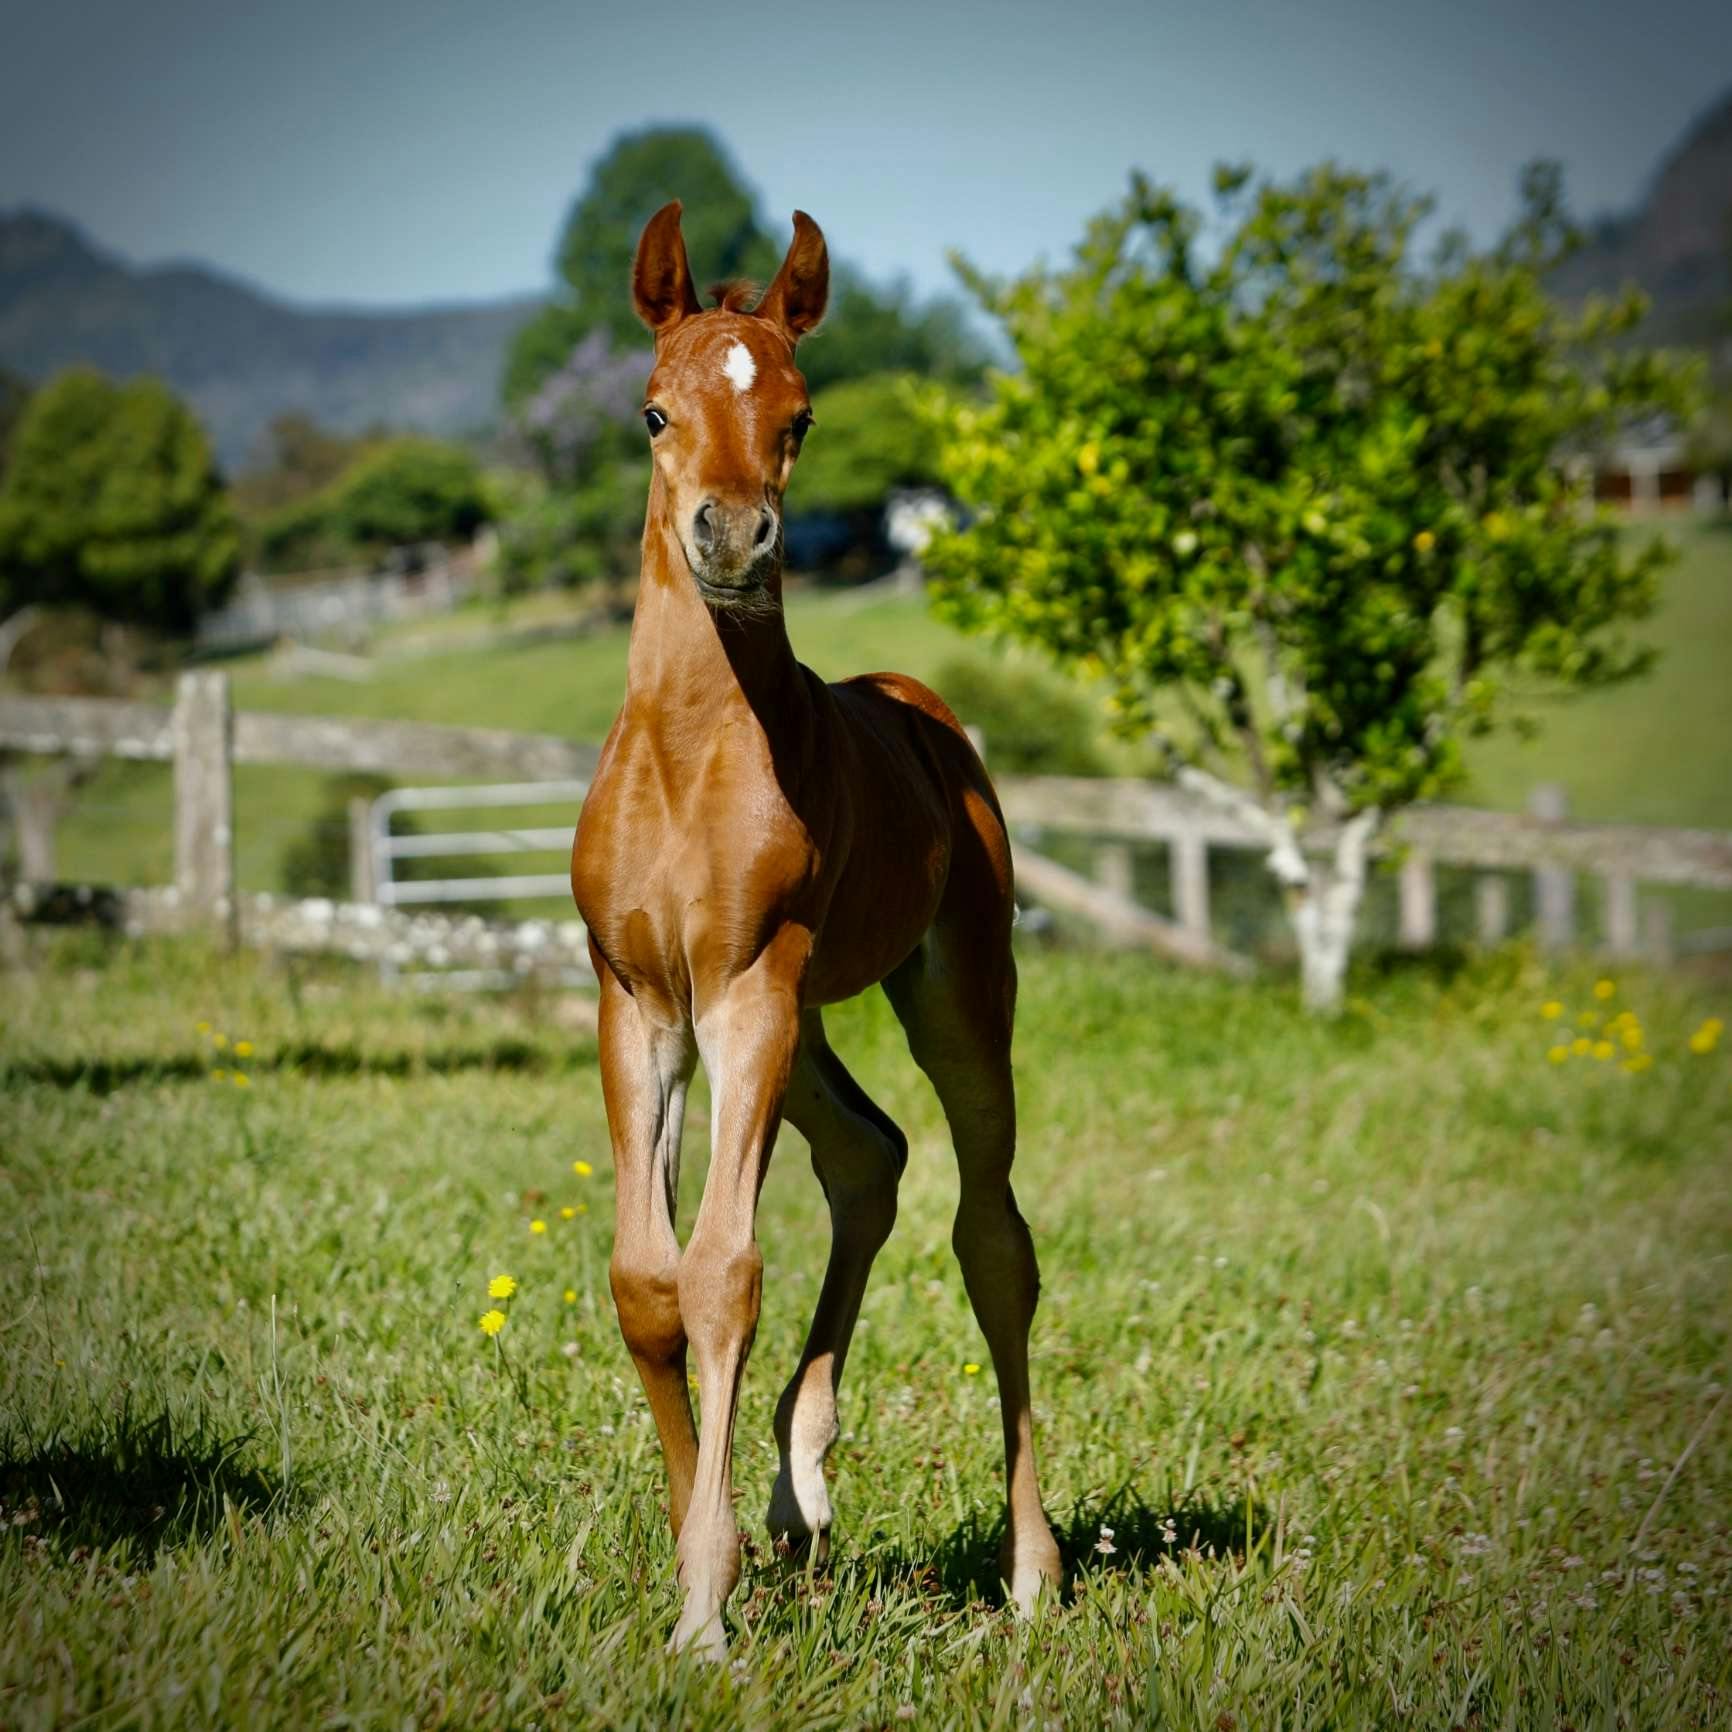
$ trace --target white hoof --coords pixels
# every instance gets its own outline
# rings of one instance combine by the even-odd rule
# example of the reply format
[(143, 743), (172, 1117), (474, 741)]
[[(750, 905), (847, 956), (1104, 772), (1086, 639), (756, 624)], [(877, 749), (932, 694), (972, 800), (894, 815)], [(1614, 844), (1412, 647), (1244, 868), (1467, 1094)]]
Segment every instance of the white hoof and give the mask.
[(827, 1561), (832, 1514), (820, 1467), (816, 1470), (815, 1483), (810, 1480), (803, 1488), (797, 1488), (793, 1474), (784, 1466), (774, 1483), (766, 1519), (766, 1526), (772, 1543), (779, 1547), (784, 1544), (793, 1554), (808, 1555), (820, 1566)]

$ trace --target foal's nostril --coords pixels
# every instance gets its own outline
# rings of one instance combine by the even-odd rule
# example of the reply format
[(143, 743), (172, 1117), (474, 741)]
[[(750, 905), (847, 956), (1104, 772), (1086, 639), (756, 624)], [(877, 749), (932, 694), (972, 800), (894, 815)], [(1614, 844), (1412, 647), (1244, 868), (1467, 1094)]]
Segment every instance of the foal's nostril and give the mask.
[(714, 518), (714, 502), (707, 500), (697, 509), (694, 518), (694, 537), (700, 549), (707, 552), (712, 548), (716, 538), (716, 530)]
[(761, 553), (771, 545), (776, 533), (776, 518), (768, 509), (762, 509), (760, 515), (757, 532), (753, 546), (754, 553)]

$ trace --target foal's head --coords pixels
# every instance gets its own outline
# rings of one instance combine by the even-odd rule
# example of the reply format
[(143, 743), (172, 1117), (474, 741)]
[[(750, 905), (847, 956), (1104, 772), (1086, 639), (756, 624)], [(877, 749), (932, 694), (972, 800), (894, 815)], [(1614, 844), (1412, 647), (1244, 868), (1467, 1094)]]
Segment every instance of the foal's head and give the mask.
[(675, 201), (661, 209), (647, 224), (636, 251), (633, 280), (634, 307), (655, 336), (655, 363), (647, 387), (644, 415), (671, 522), (702, 596), (716, 606), (750, 608), (767, 600), (780, 568), (782, 496), (812, 417), (805, 382), (794, 362), (795, 345), (822, 319), (828, 292), (828, 259), (822, 232), (804, 212), (794, 213), (795, 235), (779, 272), (753, 311), (742, 310), (738, 291), (724, 291), (716, 308), (703, 309), (695, 290), (680, 228), (681, 205)]

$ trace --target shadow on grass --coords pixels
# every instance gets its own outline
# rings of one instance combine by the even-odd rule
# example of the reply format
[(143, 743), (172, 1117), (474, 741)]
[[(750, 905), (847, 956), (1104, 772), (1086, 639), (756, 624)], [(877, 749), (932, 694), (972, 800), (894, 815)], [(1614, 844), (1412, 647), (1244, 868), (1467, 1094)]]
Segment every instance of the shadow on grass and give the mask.
[[(1073, 1507), (1067, 1519), (1053, 1523), (1064, 1571), (1066, 1603), (1074, 1599), (1076, 1578), (1082, 1573), (1126, 1573), (1150, 1571), (1164, 1559), (1195, 1551), (1206, 1556), (1244, 1558), (1247, 1536), (1247, 1510), (1242, 1502), (1229, 1507), (1183, 1498), (1151, 1504), (1142, 1494), (1128, 1487)], [(991, 1521), (974, 1513), (948, 1535), (927, 1558), (913, 1558), (901, 1550), (879, 1555), (889, 1575), (912, 1579), (920, 1591), (957, 1611), (982, 1601), (997, 1602), (1005, 1598), (998, 1557), (1006, 1529), (1002, 1515)], [(1264, 1532), (1267, 1517), (1255, 1503), (1249, 1511), (1252, 1537)]]
[(25, 1540), (55, 1538), (71, 1545), (100, 1549), (130, 1540), (137, 1561), (147, 1566), (161, 1548), (214, 1533), (228, 1506), (250, 1516), (281, 1502), (283, 1489), (270, 1473), (237, 1464), (251, 1438), (218, 1439), (201, 1425), (179, 1430), (169, 1414), (145, 1421), (124, 1410), (100, 1434), (81, 1438), (57, 1436), (41, 1441), (0, 1438), (0, 1507), (14, 1532), (22, 1531)]
[[(581, 1039), (556, 1050), (508, 1038), (470, 1046), (407, 1051), (367, 1051), (351, 1044), (292, 1043), (245, 1062), (246, 1071), (257, 1077), (277, 1072), (324, 1078), (377, 1076), (406, 1079), (422, 1076), (490, 1072), (516, 1074), (562, 1074), (592, 1068), (597, 1057), (593, 1041)], [(38, 1085), (108, 1094), (122, 1087), (206, 1081), (212, 1065), (226, 1055), (143, 1056), (120, 1058), (29, 1058), (0, 1063), (0, 1085)]]

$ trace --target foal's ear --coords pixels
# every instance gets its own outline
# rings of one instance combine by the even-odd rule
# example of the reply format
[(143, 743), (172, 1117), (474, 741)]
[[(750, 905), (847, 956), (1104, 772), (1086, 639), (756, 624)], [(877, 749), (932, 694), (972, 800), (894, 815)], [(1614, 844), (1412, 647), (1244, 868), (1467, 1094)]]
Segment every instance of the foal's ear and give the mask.
[(780, 270), (756, 309), (758, 315), (776, 322), (794, 343), (817, 327), (824, 315), (828, 297), (829, 269), (826, 242), (817, 224), (803, 211), (793, 213), (795, 234)]
[(682, 206), (677, 199), (661, 208), (646, 224), (635, 253), (632, 286), (634, 306), (639, 317), (659, 338), (685, 318), (702, 310), (693, 282), (680, 225)]

